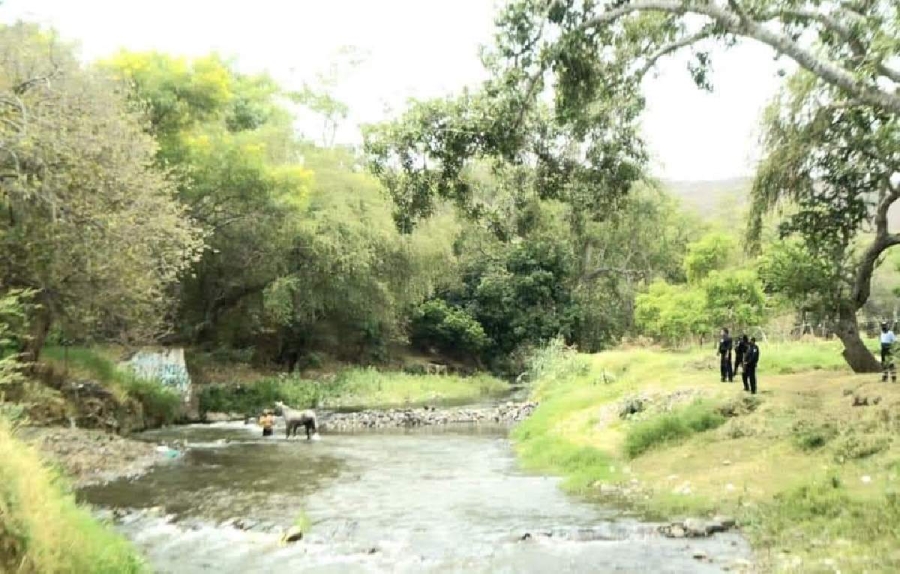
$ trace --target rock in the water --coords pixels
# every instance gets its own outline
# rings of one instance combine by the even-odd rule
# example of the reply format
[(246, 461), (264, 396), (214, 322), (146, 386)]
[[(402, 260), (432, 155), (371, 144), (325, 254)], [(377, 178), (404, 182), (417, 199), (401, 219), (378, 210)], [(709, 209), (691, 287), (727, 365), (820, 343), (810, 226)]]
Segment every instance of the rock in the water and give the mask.
[(674, 538), (678, 539), (686, 537), (686, 532), (684, 528), (681, 524), (677, 523), (672, 524), (659, 527), (659, 532), (665, 536), (669, 538)]
[(710, 534), (710, 530), (706, 521), (700, 519), (690, 518), (683, 522), (683, 527), (688, 537), (705, 537)]
[(292, 527), (283, 534), (282, 539), (283, 542), (290, 543), (296, 542), (302, 540), (303, 537), (303, 533), (301, 529), (297, 527)]
[(708, 557), (707, 553), (701, 550), (695, 550), (692, 555), (692, 557), (696, 560), (706, 560), (709, 558)]
[(736, 527), (736, 522), (733, 518), (720, 515), (716, 515), (709, 525), (711, 532), (724, 532)]

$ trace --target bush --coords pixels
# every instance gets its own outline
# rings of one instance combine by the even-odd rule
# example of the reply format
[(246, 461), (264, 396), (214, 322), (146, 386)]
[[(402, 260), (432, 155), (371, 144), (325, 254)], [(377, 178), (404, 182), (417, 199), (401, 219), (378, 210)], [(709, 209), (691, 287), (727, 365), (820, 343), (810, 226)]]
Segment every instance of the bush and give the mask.
[(271, 408), (277, 400), (296, 408), (311, 408), (317, 406), (326, 391), (327, 383), (318, 383), (293, 377), (278, 377), (246, 385), (208, 385), (199, 392), (199, 409), (201, 413), (212, 412), (232, 412), (248, 414), (254, 414), (265, 408)]
[(850, 434), (837, 443), (835, 459), (841, 463), (848, 460), (854, 460), (868, 457), (888, 449), (890, 446), (891, 440), (889, 436), (877, 436)]
[(436, 299), (427, 301), (418, 307), (413, 314), (412, 320), (411, 339), (414, 344), (421, 346), (434, 346), (445, 352), (478, 356), (487, 347), (490, 342), (481, 324), (473, 317), (463, 310), (450, 306), (443, 300)]
[(719, 412), (717, 408), (699, 400), (685, 408), (634, 424), (627, 432), (624, 447), (626, 455), (630, 458), (634, 458), (653, 448), (664, 444), (682, 440), (694, 434), (717, 428), (726, 422), (726, 418)]
[(159, 381), (136, 378), (128, 379), (123, 385), (128, 395), (136, 399), (142, 406), (144, 416), (149, 426), (152, 427), (172, 424), (178, 419), (181, 410), (182, 398), (180, 394), (172, 389), (163, 385)]
[(833, 424), (829, 423), (818, 425), (814, 425), (805, 421), (800, 421), (794, 425), (793, 432), (793, 442), (798, 448), (804, 451), (810, 451), (820, 448), (824, 446), (838, 435), (838, 430)]

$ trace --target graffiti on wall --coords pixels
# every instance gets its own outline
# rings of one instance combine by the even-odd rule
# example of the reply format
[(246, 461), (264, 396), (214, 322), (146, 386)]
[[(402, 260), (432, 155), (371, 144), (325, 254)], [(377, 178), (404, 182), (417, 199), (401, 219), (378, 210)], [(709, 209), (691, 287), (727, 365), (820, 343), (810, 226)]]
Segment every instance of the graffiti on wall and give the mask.
[(184, 358), (184, 350), (179, 348), (160, 350), (143, 350), (136, 353), (129, 361), (130, 368), (141, 378), (159, 380), (162, 384), (173, 388), (181, 394), (185, 401), (189, 401), (191, 390), (191, 382)]

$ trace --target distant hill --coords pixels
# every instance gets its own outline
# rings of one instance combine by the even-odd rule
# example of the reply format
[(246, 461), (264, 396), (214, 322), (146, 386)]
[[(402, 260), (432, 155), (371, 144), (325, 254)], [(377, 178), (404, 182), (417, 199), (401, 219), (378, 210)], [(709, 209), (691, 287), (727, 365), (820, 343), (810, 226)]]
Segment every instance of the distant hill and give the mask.
[(729, 214), (743, 214), (745, 208), (749, 202), (749, 195), (752, 184), (752, 178), (747, 177), (708, 181), (662, 181), (663, 188), (670, 193), (681, 200), (686, 208), (693, 210), (705, 218), (711, 218)]
[[(752, 178), (746, 177), (708, 181), (672, 181), (662, 180), (662, 185), (665, 190), (681, 200), (685, 207), (698, 213), (702, 218), (709, 219), (726, 216), (726, 214), (743, 216), (749, 203), (749, 195), (752, 184)], [(889, 212), (889, 227), (894, 232), (900, 232), (900, 202), (894, 204)]]

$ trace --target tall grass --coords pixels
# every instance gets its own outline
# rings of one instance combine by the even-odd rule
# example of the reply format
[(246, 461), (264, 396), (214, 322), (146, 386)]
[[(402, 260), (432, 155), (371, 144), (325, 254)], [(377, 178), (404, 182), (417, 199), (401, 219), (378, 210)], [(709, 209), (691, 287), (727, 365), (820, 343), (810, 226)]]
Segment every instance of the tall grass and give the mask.
[(726, 418), (716, 410), (714, 406), (706, 402), (698, 401), (688, 406), (669, 413), (665, 413), (650, 419), (636, 423), (628, 429), (624, 444), (625, 454), (630, 458), (634, 458), (653, 448), (684, 439), (694, 434), (717, 428), (726, 422)]
[(291, 376), (272, 378), (245, 385), (208, 385), (200, 391), (200, 411), (234, 412), (250, 414), (271, 406), (277, 400), (298, 408), (382, 408), (410, 406), (443, 401), (468, 401), (501, 393), (509, 387), (501, 380), (485, 375), (469, 377), (416, 375), (397, 372), (384, 372), (370, 368), (344, 370), (331, 380), (313, 381)]
[(126, 540), (92, 518), (89, 512), (78, 505), (60, 477), (43, 465), (36, 451), (15, 439), (8, 423), (0, 417), (0, 571), (47, 574), (88, 572), (100, 574), (124, 574), (144, 571), (144, 565), (140, 557)]

